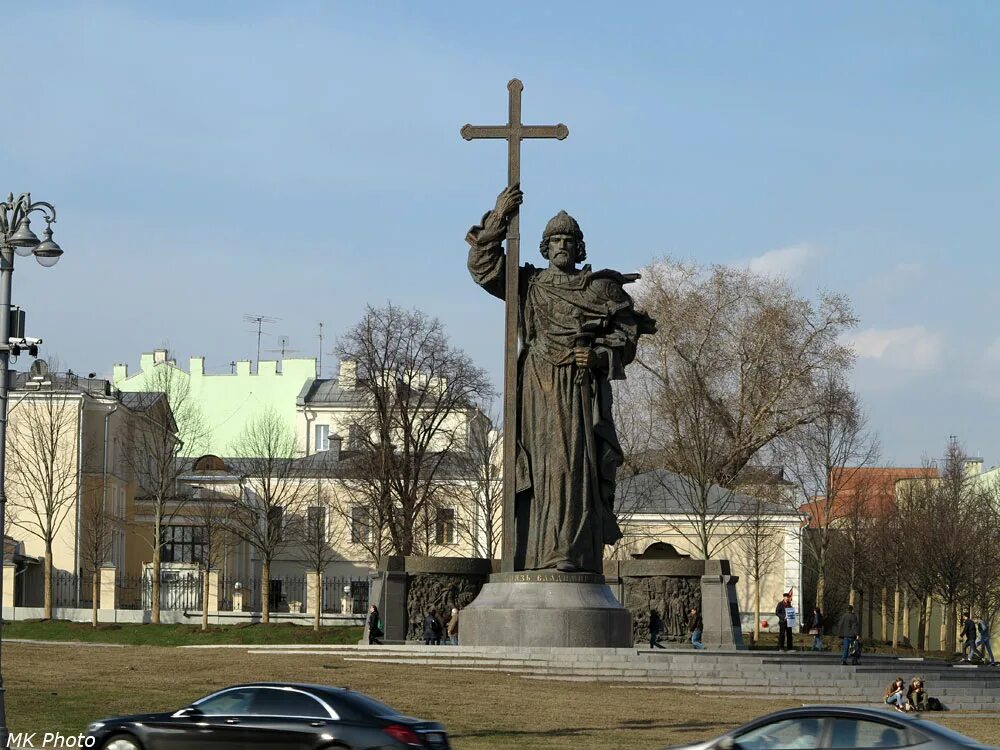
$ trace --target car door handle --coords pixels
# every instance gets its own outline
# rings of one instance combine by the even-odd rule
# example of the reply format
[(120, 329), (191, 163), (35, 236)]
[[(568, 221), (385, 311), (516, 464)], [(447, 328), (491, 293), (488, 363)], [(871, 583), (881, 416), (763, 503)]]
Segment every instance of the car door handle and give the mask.
[(325, 724), (325, 722), (321, 721), (312, 721), (314, 722), (310, 722), (310, 726), (314, 727), (318, 727), (326, 725)]
[(239, 724), (239, 720), (234, 718), (230, 718), (225, 720), (225, 723), (232, 725), (237, 724)]

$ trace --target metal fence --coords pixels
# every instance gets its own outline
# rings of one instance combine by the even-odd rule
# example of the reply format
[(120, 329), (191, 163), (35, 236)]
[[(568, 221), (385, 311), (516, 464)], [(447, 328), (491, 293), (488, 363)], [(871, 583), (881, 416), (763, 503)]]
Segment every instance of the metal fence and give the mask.
[[(54, 571), (52, 581), (52, 602), (54, 607), (92, 607), (92, 588), (93, 578), (92, 574), (76, 575), (66, 572)], [(35, 598), (39, 601), (31, 603), (41, 606), (44, 594), (43, 590), (38, 592)], [(25, 592), (25, 596), (29, 596), (29, 592)]]
[[(200, 610), (202, 598), (202, 579), (200, 574), (196, 572), (182, 574), (176, 571), (161, 571), (159, 599), (161, 610)], [(116, 582), (116, 597), (118, 609), (151, 610), (153, 597), (153, 581), (149, 575), (137, 575), (123, 576), (119, 575)]]
[[(370, 583), (369, 578), (327, 577), (320, 580), (321, 611), (326, 614), (365, 614), (369, 605)], [(164, 569), (161, 573), (160, 610), (200, 611), (202, 606), (204, 572), (194, 570), (172, 571)], [(270, 581), (269, 612), (301, 613), (313, 611), (313, 602), (309, 600), (307, 578), (303, 576), (274, 578)], [(262, 581), (256, 578), (219, 578), (218, 605), (220, 611), (232, 611), (238, 591), (242, 596), (242, 612), (261, 612)], [(53, 607), (91, 607), (93, 576), (87, 574), (80, 576), (57, 571), (53, 576)], [(148, 572), (138, 575), (117, 575), (115, 585), (116, 608), (134, 610), (150, 610), (152, 603), (152, 578)], [(40, 590), (25, 593), (20, 606), (42, 606), (41, 587), (31, 586)]]
[[(364, 614), (368, 608), (370, 583), (369, 578), (329, 577), (321, 580), (321, 612), (329, 614)], [(296, 577), (271, 578), (269, 588), (269, 611), (277, 613), (286, 612), (297, 613), (313, 611), (313, 602), (309, 599), (307, 577)], [(220, 579), (219, 601), (221, 609), (231, 609), (237, 591), (241, 593), (244, 611), (261, 612), (262, 582), (259, 578)]]
[(328, 613), (345, 614), (363, 614), (368, 611), (369, 603), (370, 580), (340, 577), (322, 579), (323, 599), (323, 611)]

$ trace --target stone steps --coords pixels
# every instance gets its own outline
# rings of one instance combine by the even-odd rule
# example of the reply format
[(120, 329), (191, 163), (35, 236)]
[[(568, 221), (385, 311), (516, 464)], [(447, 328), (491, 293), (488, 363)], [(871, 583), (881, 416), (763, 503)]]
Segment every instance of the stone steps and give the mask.
[(975, 711), (1000, 709), (1000, 670), (993, 668), (962, 668), (943, 662), (904, 660), (887, 657), (873, 658), (858, 666), (842, 666), (837, 655), (789, 655), (785, 657), (751, 652), (704, 652), (661, 650), (654, 652), (636, 649), (527, 649), (407, 646), (278, 646), (244, 647), (249, 653), (261, 655), (296, 654), (338, 656), (350, 661), (427, 666), (436, 669), (509, 673), (528, 679), (603, 683), (660, 688), (670, 687), (705, 693), (763, 693), (762, 697), (818, 702), (844, 702), (877, 705), (886, 685), (896, 676), (924, 675), (930, 691), (950, 708)]

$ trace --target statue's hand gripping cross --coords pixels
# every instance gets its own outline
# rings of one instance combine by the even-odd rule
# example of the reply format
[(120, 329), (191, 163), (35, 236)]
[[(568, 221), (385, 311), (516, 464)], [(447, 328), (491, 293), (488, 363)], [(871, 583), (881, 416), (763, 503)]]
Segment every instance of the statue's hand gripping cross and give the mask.
[[(515, 513), (515, 467), (517, 436), (517, 375), (519, 316), (519, 213), (515, 210), (508, 225), (506, 239), (505, 306), (504, 419), (503, 521), (502, 568), (505, 572), (514, 571)], [(515, 78), (508, 83), (509, 99), (508, 124), (495, 126), (478, 126), (467, 124), (460, 131), (465, 140), (484, 139), (505, 139), (508, 143), (508, 188), (520, 183), (520, 147), (522, 139), (565, 139), (569, 132), (567, 126), (561, 123), (553, 126), (522, 125), (521, 120), (521, 104), (522, 82)]]

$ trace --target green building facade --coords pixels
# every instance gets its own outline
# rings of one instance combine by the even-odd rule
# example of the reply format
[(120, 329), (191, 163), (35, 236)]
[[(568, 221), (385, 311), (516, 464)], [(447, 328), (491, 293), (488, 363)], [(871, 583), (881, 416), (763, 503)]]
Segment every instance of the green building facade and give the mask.
[(144, 392), (151, 389), (148, 384), (154, 368), (169, 367), (172, 377), (188, 379), (190, 383), (190, 394), (200, 409), (209, 433), (205, 447), (195, 446), (193, 452), (228, 456), (232, 454), (232, 447), (250, 421), (270, 409), (275, 411), (294, 433), (296, 426), (296, 400), (306, 382), (317, 377), (317, 364), (315, 358), (304, 358), (258, 361), (257, 372), (251, 372), (251, 362), (247, 360), (235, 362), (235, 372), (228, 374), (205, 374), (205, 357), (190, 357), (188, 372), (178, 367), (175, 360), (169, 359), (167, 350), (161, 349), (141, 355), (139, 372), (131, 375), (126, 364), (115, 364), (112, 378), (114, 387), (124, 392)]

